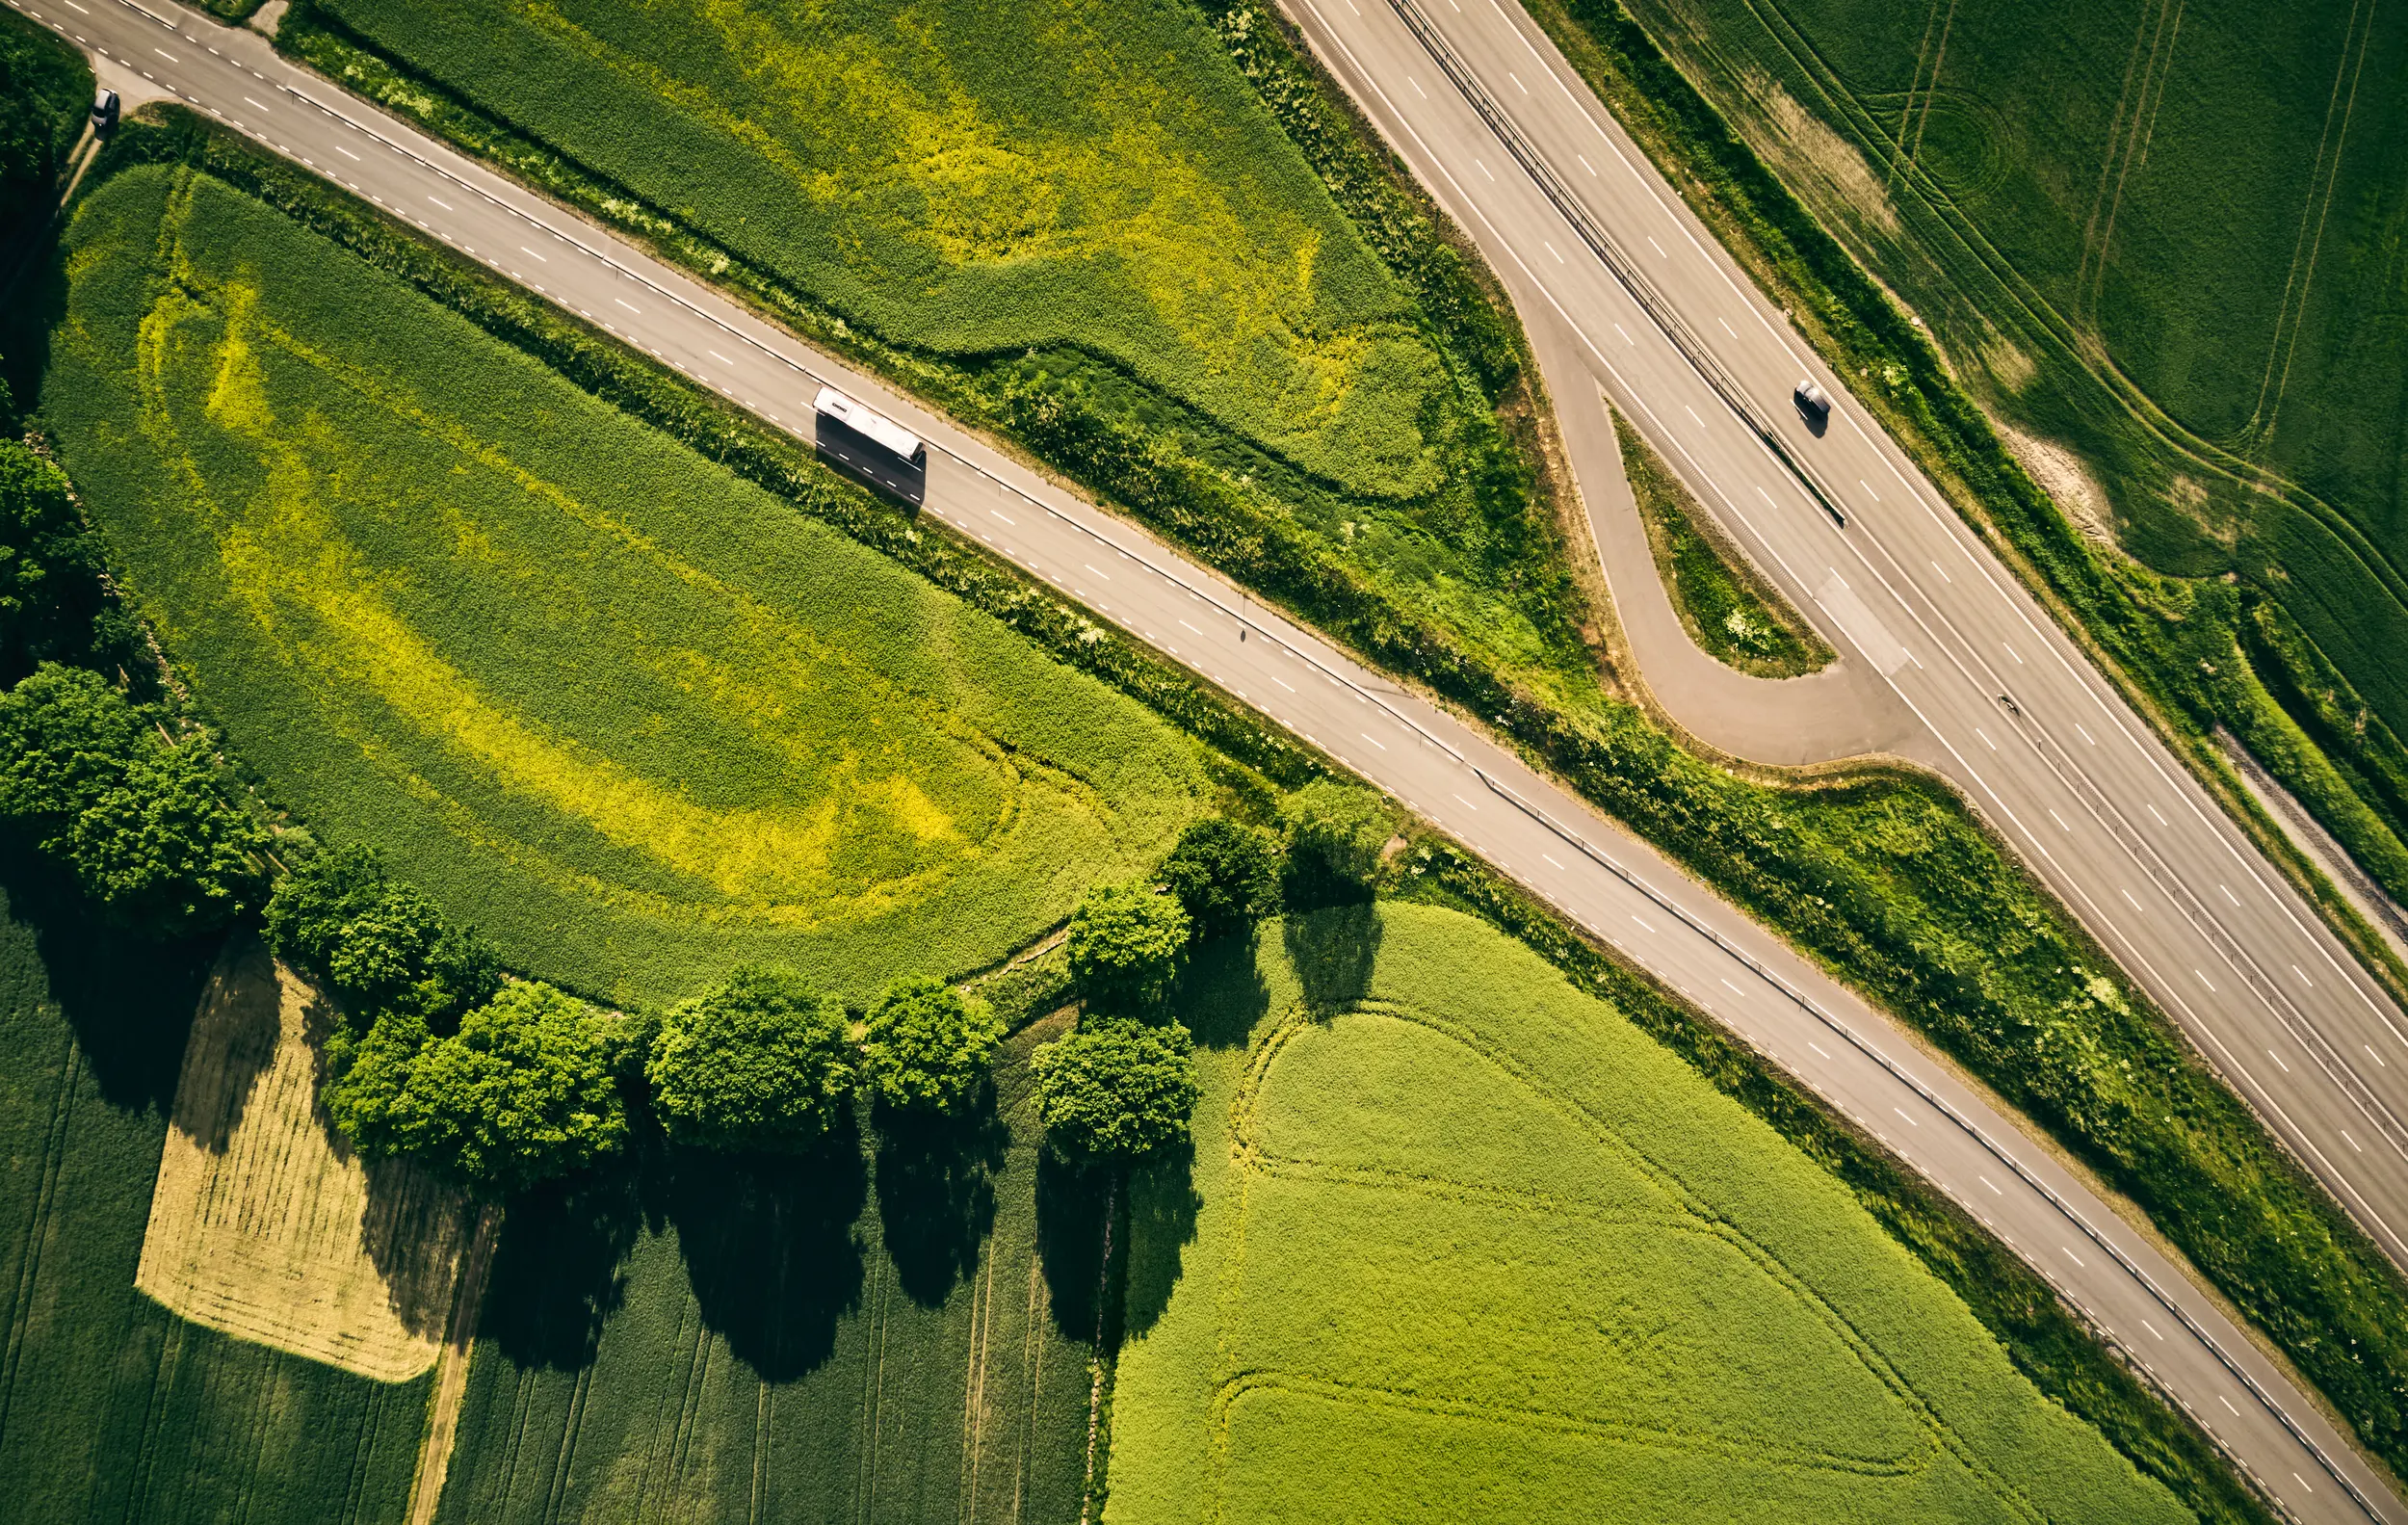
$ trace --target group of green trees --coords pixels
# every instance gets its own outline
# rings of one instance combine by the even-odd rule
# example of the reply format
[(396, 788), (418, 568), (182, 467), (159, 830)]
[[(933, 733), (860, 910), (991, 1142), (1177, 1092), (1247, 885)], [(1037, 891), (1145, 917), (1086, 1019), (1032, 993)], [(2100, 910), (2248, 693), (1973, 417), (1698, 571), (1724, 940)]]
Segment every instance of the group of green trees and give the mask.
[(337, 1006), (338, 1022), (327, 1044), (328, 1115), (366, 1158), (408, 1157), (475, 1193), (506, 1195), (582, 1169), (626, 1144), (633, 1110), (645, 1105), (667, 1138), (682, 1145), (735, 1151), (802, 1151), (823, 1137), (863, 1088), (879, 1107), (917, 1113), (958, 1113), (981, 1098), (1004, 1031), (988, 1007), (939, 981), (915, 976), (896, 982), (873, 1007), (858, 1043), (844, 1007), (785, 968), (742, 966), (715, 990), (678, 1005), (655, 1022), (598, 1011), (541, 982), (506, 980), (484, 939), (448, 922), (422, 892), (390, 879), (370, 850), (318, 852), (279, 881), (264, 917), (271, 947), (319, 981)]
[(269, 833), (225, 780), (214, 734), (165, 701), (141, 697), (126, 672), (142, 667), (139, 634), (107, 592), (100, 555), (60, 469), (23, 442), (0, 439), (0, 681), (10, 685), (0, 696), (0, 825), (56, 863), (100, 912), (126, 929), (167, 938), (215, 931), (258, 906), (267, 888)]
[(1161, 1009), (1195, 947), (1214, 938), (1249, 933), (1257, 921), (1286, 906), (1301, 907), (1369, 895), (1392, 834), (1390, 809), (1374, 792), (1322, 778), (1290, 796), (1279, 816), (1286, 841), (1265, 828), (1212, 816), (1191, 825), (1152, 881), (1097, 887), (1086, 896), (1069, 923), (1065, 954), (1083, 1007), (1076, 1030), (1032, 1056), (1039, 1116), (1057, 1154), (1090, 1163), (1126, 1163), (1165, 1150), (1185, 1138), (1195, 1096), (1191, 1035)]

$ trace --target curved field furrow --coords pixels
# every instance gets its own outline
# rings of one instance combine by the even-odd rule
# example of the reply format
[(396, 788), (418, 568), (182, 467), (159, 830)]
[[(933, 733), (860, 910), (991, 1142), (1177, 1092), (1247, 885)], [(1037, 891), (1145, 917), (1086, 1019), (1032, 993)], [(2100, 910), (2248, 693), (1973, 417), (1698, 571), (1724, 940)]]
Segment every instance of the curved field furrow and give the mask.
[(1526, 949), (1452, 911), (1386, 905), (1330, 912), (1227, 948), (1188, 983), (1179, 1010), (1204, 1040), (1193, 1159), (1155, 1170), (1133, 1186), (1128, 1343), (1119, 1359), (1106, 1525), (1497, 1518), (1523, 1520), (2174, 1521), (2183, 1512), (2089, 1431), (2035, 1392), (1969, 1313), (1819, 1169), (1596, 1001), (1578, 994)]

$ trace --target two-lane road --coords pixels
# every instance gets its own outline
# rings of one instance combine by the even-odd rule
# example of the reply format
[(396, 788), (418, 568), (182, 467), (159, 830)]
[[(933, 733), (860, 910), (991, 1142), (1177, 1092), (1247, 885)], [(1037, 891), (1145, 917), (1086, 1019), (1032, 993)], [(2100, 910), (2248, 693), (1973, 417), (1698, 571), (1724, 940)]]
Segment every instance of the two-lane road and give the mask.
[(1969, 1206), (2171, 1390), (2268, 1489), (2304, 1518), (2408, 1518), (2312, 1407), (2189, 1282), (2011, 1124), (1920, 1056), (1887, 1020), (1641, 844), (1443, 711), (1400, 690), (1135, 527), (1069, 494), (991, 445), (778, 329), (608, 231), (594, 227), (275, 56), (262, 39), (157, 0), (10, 0), (104, 58), (307, 166), (776, 425), (810, 438), (812, 395), (824, 382), (868, 402), (929, 440), (927, 513), (1167, 653), (1356, 770), (1767, 1053)]

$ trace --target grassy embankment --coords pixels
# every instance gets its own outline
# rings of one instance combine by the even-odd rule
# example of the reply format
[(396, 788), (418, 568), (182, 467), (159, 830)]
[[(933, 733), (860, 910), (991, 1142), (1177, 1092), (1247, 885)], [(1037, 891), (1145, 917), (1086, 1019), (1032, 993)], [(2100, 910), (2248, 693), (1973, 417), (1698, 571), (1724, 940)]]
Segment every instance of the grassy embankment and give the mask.
[(1727, 665), (1759, 677), (1785, 678), (1819, 670), (1835, 659), (1835, 653), (1757, 571), (1617, 409), (1610, 413), (1625, 467), (1656, 565), (1685, 629), (1701, 648)]
[(215, 180), (146, 169), (119, 174), (81, 209), (69, 241), (79, 271), (55, 348), (43, 409), (142, 611), (271, 798), (330, 839), (378, 843), (400, 872), (494, 936), (514, 967), (610, 998), (656, 1004), (689, 995), (743, 958), (778, 958), (856, 1001), (906, 969), (950, 975), (989, 964), (1061, 918), (1086, 883), (1127, 874), (1159, 854), (1210, 789), (1196, 747), (1124, 697), (1057, 665), (998, 623), (572, 386), (542, 366)]
[(146, 945), (76, 915), (73, 895), (13, 847), (0, 854), (0, 1493), (12, 1517), (64, 1525), (232, 1518), (297, 1525), (399, 1520), (428, 1405), (426, 1380), (383, 1384), (175, 1319), (134, 1288), (179, 1061), (214, 949)]
[[(2402, 486), (2394, 419), (2408, 397), (2408, 309), (2398, 300), (2404, 257), (2390, 228), (2401, 171), (2400, 102), (2367, 83), (2397, 72), (2404, 39), (2360, 9), (2152, 4), (2129, 13), (2057, 3), (1960, 13), (1819, 0), (1770, 9), (1707, 0), (1545, 0), (1533, 7), (1690, 198), (1913, 451), (2117, 662), (2237, 804), (2241, 797), (2207, 737), (2219, 724), (2237, 734), (2395, 897), (2408, 895), (2408, 582), (2390, 548)], [(1993, 434), (1983, 410), (2033, 441), (2019, 458)], [(1866, 266), (1931, 327), (1916, 329), (1863, 272)], [(2113, 526), (2113, 546), (2078, 529), (2068, 515)]]
[(492, 1274), (438, 1520), (482, 1525), (583, 1517), (1076, 1520), (1084, 1492), (1101, 1237), (1099, 1203), (1041, 1170), (1024, 1060), (1060, 1021), (1024, 1030), (1007, 1044), (993, 1117), (941, 1137), (879, 1137), (848, 1121), (829, 1144), (802, 1159), (734, 1161), (643, 1144), (633, 1161), (569, 1192), (544, 1192), (517, 1205)]
[[(1505, 625), (1467, 624), (1315, 530), (1319, 487), (1293, 473), (1220, 470), (1239, 442), (1213, 443), (1198, 413), (1099, 383), (1032, 392), (1032, 371), (998, 394), (956, 363), (899, 347), (734, 257), (677, 196), (651, 202), (580, 161), (641, 143), (661, 103), (519, 99), (521, 50), (548, 48), (534, 22), (426, 37), (445, 10), (336, 0), (345, 22), (409, 55), (408, 70), (324, 24), (287, 25), (289, 45), (321, 67), (745, 292), (800, 330), (852, 353), (965, 417), (989, 424), (1368, 656), (1499, 724), (1584, 792), (1936, 1040), (2150, 1213), (2167, 1235), (2326, 1392), (2369, 1445), (2408, 1471), (2408, 1287), (2365, 1237), (2274, 1144), (2164, 1019), (2114, 976), (2112, 963), (1949, 796), (1917, 782), (1878, 777), (1804, 795), (1755, 787), (1683, 753), (1600, 687), (1558, 568), (1537, 547), (1501, 575), (1523, 614)], [(1908, 326), (1859, 273), (1849, 300), (1807, 303), (1804, 322), (1898, 348), (1891, 421), (1913, 442), (1952, 441), (1938, 469), (1999, 490), (2068, 576), (2122, 587), (2017, 468)], [(1343, 206), (1400, 272), (1419, 268), (1394, 247), (1444, 250), (1443, 236), (1258, 12), (1212, 7), (1220, 43)], [(1693, 94), (1659, 107), (1686, 86), (1636, 35), (1612, 35), (1655, 63), (1575, 46), (1616, 102), (1675, 147), (1691, 145), (1683, 177), (1741, 197), (1717, 223), (1756, 234), (1782, 206), (1781, 246), (1845, 258)], [(1506, 322), (1466, 282), (1412, 279), (1445, 353), (1514, 357), (1515, 343), (1480, 341)], [(2224, 585), (2149, 584), (2183, 600), (2181, 620), (2124, 604), (2148, 641), (2200, 640)], [(535, 141), (462, 103), (474, 97), (524, 123), (522, 109), (554, 113), (584, 148)], [(974, 26), (918, 34), (946, 60), (977, 53), (993, 35)], [(1057, 28), (1012, 33), (1013, 57), (1057, 44)], [(1643, 76), (1654, 95), (1615, 80), (1616, 57)], [(703, 138), (693, 151), (753, 153)]]
[(1176, 1003), (1201, 1039), (1193, 1159), (1140, 1174), (1132, 1187), (1127, 1341), (1118, 1359), (1108, 1525), (1327, 1520), (1948, 1519), (2177, 1520), (2182, 1507), (2017, 1374), (1985, 1330), (1831, 1178), (1606, 1005), (1574, 989), (1528, 949), (1454, 911), (1392, 904), (1300, 917), (1200, 967)]

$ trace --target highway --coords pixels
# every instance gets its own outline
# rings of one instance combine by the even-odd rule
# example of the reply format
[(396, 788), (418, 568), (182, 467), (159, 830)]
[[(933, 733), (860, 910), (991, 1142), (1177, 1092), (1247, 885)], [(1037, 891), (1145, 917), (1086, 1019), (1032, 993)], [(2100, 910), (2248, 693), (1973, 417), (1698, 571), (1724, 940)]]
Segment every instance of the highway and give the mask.
[[(2404, 1511), (2314, 1407), (2198, 1290), (2023, 1133), (1928, 1060), (1890, 1022), (1646, 846), (1435, 706), (1409, 695), (1126, 521), (1085, 502), (990, 444), (756, 317), (691, 277), (276, 57), (263, 39), (158, 0), (9, 0), (96, 53), (105, 79), (170, 94), (285, 154), (781, 428), (811, 437), (811, 397), (824, 383), (862, 400), (929, 441), (924, 513), (1170, 655), (1373, 781), (1766, 1053), (1969, 1207), (2175, 1396), (2284, 1507), (2304, 1520), (2408, 1519)], [(1942, 671), (1967, 666), (1909, 613), (1871, 614), (1889, 594), (1854, 546), (1897, 573), (1870, 535), (1854, 529), (1815, 553), (1849, 569), (1825, 598), (1876, 668), (1923, 672), (1874, 634), (1883, 618)], [(1670, 459), (1752, 484), (1763, 445), (1725, 427), (1730, 410), (1678, 365), (1646, 375), (1645, 427), (1662, 440), (1662, 414), (1695, 415), (1695, 434)], [(1393, 12), (1376, 27), (1368, 2), (1345, 31), (1316, 33), (1348, 66), (1404, 89), (1420, 75), (1437, 112), (1449, 94)], [(1454, 116), (1424, 122), (1454, 146), (1424, 171), (1459, 200), (1452, 164), (1510, 186), (1516, 167), (1479, 136), (1488, 128), (1454, 95)], [(1534, 234), (1561, 256), (1549, 270), (1576, 312), (1608, 311), (1619, 287), (1561, 227)], [(2040, 752), (2075, 702), (2034, 678), (2019, 723), (1987, 719), (1995, 745)], [(1962, 716), (1940, 677), (1896, 685), (1930, 709), (1940, 735)], [(1552, 204), (1535, 195), (1495, 205), (1509, 224), (1543, 229)], [(2058, 659), (2038, 628), (2019, 635), (2034, 671)], [(1966, 544), (1955, 549), (1960, 581), (1987, 575)], [(2268, 883), (2234, 868), (2227, 879), (2264, 901)], [(2156, 785), (2169, 810), (2186, 799), (2178, 776)], [(2123, 731), (2097, 698), (2101, 747)], [(1936, 605), (1898, 605), (1952, 630)], [(1788, 517), (1768, 509), (1757, 517), (1780, 537)]]

